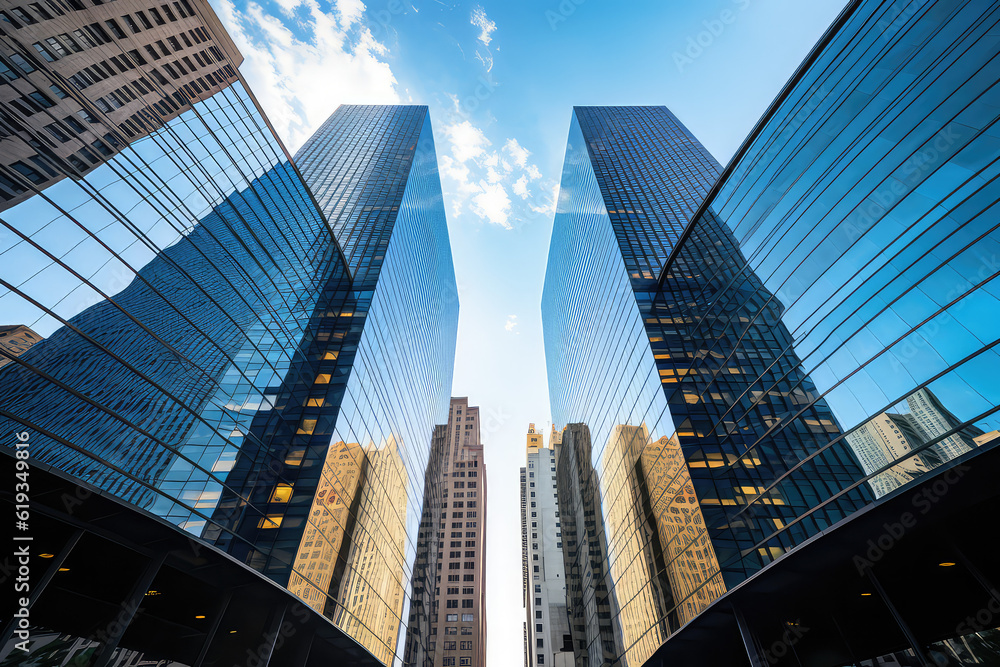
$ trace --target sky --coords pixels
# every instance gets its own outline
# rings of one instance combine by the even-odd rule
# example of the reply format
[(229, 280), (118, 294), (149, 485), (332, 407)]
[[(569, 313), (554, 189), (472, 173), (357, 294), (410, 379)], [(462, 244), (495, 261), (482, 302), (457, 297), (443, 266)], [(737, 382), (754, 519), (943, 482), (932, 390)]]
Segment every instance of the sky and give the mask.
[(341, 104), (413, 103), (429, 105), (460, 295), (460, 318), (453, 392), (480, 406), (488, 476), (487, 577), (488, 667), (505, 667), (523, 663), (519, 474), (525, 455), (525, 434), (530, 421), (548, 431), (550, 418), (540, 314), (540, 300), (557, 190), (573, 105), (667, 105), (723, 164), (729, 160), (780, 89), (845, 4), (844, 0), (507, 0), (471, 2), (425, 0), (209, 0), (246, 58), (240, 69), (291, 153)]

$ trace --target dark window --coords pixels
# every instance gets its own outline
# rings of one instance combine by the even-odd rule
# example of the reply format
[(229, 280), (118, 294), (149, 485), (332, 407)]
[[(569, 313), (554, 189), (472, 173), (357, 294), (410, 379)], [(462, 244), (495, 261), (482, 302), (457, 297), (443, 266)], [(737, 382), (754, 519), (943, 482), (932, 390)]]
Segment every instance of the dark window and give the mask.
[(19, 22), (17, 21), (6, 12), (0, 10), (0, 20), (4, 21), (11, 25), (16, 29), (19, 29), (21, 26)]
[(130, 29), (133, 34), (140, 33), (141, 29), (131, 15), (124, 15), (121, 17), (126, 26)]
[(32, 3), (28, 6), (45, 20), (51, 19), (54, 17), (43, 7), (37, 3)]
[(166, 22), (155, 8), (149, 8), (148, 10), (150, 15), (153, 19), (154, 22), (158, 25), (165, 25)]
[(60, 34), (59, 37), (64, 43), (68, 45), (70, 51), (75, 52), (80, 52), (84, 49), (77, 42), (77, 41), (67, 34)]
[(45, 129), (55, 138), (62, 143), (64, 143), (70, 140), (70, 138), (59, 126), (54, 123), (45, 126)]
[(32, 167), (22, 162), (18, 161), (10, 165), (10, 168), (22, 175), (35, 184), (39, 184), (44, 183), (47, 179), (43, 174)]
[(150, 29), (153, 27), (149, 20), (142, 11), (136, 11), (136, 15), (140, 22), (146, 29)]
[(164, 13), (167, 17), (172, 22), (177, 20), (167, 4), (161, 6)]
[(38, 23), (36, 19), (23, 9), (19, 7), (13, 7), (10, 11), (21, 21), (26, 24), (33, 24)]
[(107, 19), (105, 23), (111, 31), (114, 36), (121, 39), (125, 38), (126, 36), (125, 32), (121, 28), (115, 20), (111, 19)]

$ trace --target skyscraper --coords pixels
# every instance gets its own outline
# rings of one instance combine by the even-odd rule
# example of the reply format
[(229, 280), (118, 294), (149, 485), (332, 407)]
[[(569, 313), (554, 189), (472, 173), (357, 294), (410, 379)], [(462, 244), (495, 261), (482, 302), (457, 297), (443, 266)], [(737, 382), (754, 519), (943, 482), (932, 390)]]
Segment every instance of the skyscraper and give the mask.
[[(0, 305), (5, 331), (31, 331), (32, 346), (0, 346), (0, 429), (8, 455), (17, 432), (30, 439), (38, 553), (33, 561), (32, 635), (24, 657), (64, 661), (87, 651), (100, 666), (123, 657), (213, 665), (253, 659), (263, 664), (390, 663), (404, 655), (412, 576), (435, 425), (446, 418), (453, 366), (458, 304), (430, 121), (425, 107), (342, 107), (292, 160), (235, 70), (241, 58), (208, 5), (199, 1), (151, 4), (54, 1), (2, 7), (0, 48), (4, 133), (0, 134), (1, 252), (6, 267)], [(14, 652), (14, 625), (6, 626), (3, 656)], [(84, 500), (67, 510), (65, 498)]]
[(470, 405), (467, 397), (451, 398), (448, 421), (443, 439), (444, 452), (438, 478), (428, 481), (442, 489), (440, 515), (435, 515), (432, 530), (425, 530), (418, 551), (430, 551), (429, 545), (438, 542), (437, 554), (430, 553), (428, 559), (437, 558), (437, 573), (432, 582), (428, 577), (426, 587), (434, 586), (428, 633), (429, 660), (422, 664), (467, 667), (486, 667), (486, 569), (486, 472), (480, 428), (480, 408)]
[(542, 665), (566, 666), (574, 664), (567, 609), (567, 593), (563, 557), (562, 528), (556, 484), (556, 459), (562, 433), (552, 428), (547, 447), (542, 433), (530, 423), (526, 437), (526, 467), (521, 469), (526, 483), (522, 488), (522, 541), (525, 546), (526, 564), (523, 576), (523, 585), (525, 593), (527, 662), (529, 666)]
[[(568, 590), (580, 610), (570, 621), (578, 664), (653, 664), (699, 660), (707, 664), (844, 664), (904, 649), (926, 662), (935, 652), (983, 649), (989, 641), (959, 625), (988, 591), (975, 581), (993, 568), (983, 536), (966, 519), (984, 516), (983, 500), (953, 492), (949, 503), (921, 504), (925, 492), (975, 484), (959, 462), (971, 459), (990, 470), (996, 409), (994, 332), (983, 325), (1000, 314), (992, 289), (996, 163), (985, 155), (998, 119), (992, 78), (975, 74), (996, 70), (995, 50), (988, 47), (999, 17), (991, 3), (902, 5), (861, 1), (850, 3), (724, 170), (670, 112), (661, 107), (577, 107), (573, 113), (542, 301), (550, 396), (555, 423), (566, 425), (558, 468), (565, 545), (587, 543), (588, 555), (566, 546)], [(891, 558), (869, 548), (901, 514), (914, 523), (895, 538)], [(950, 602), (907, 614), (913, 600), (901, 592), (917, 578), (926, 596)], [(608, 604), (608, 632), (587, 619), (588, 599)], [(945, 573), (958, 561), (966, 578), (961, 585)], [(594, 568), (595, 555), (605, 548), (607, 569)]]

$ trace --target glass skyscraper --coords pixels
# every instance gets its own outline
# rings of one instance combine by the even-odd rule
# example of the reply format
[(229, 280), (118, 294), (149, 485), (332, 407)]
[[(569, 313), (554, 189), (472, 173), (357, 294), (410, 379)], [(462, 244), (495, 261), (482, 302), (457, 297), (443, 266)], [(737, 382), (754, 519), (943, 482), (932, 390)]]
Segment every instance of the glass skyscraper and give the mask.
[[(341, 107), (292, 160), (235, 70), (242, 58), (206, 3), (52, 1), (0, 5), (0, 259), (0, 435), (9, 454), (19, 433), (30, 435), (39, 527), (31, 646), (22, 655), (12, 625), (6, 626), (0, 663), (37, 660), (169, 660), (176, 664), (230, 664), (248, 652), (267, 662), (389, 664), (403, 657), (410, 588), (434, 429), (448, 414), (459, 305), (427, 107)], [(87, 522), (99, 503), (106, 516), (123, 517), (117, 531)], [(56, 492), (43, 501), (45, 487), (85, 499), (83, 509), (67, 510)], [(143, 550), (141, 540), (153, 533), (184, 547)], [(122, 551), (115, 574), (93, 555)], [(90, 586), (107, 578), (117, 582), (96, 593)], [(287, 626), (300, 635), (296, 644), (284, 641)]]
[[(658, 664), (700, 655), (705, 664), (871, 664), (862, 660), (905, 648), (915, 661), (976, 654), (993, 636), (956, 626), (987, 601), (995, 553), (985, 552), (977, 530), (959, 530), (958, 523), (985, 511), (939, 502), (969, 465), (992, 469), (988, 451), (998, 440), (996, 249), (997, 31), (1000, 9), (993, 3), (897, 3), (851, 2), (724, 170), (664, 107), (578, 107), (573, 112), (543, 294), (542, 311), (553, 420), (565, 426), (558, 466), (565, 555), (577, 665)], [(886, 557), (869, 549), (908, 508), (913, 522), (891, 541), (911, 540)], [(902, 604), (917, 582), (937, 603), (931, 608)], [(796, 594), (794, 571), (813, 587), (811, 601)], [(943, 579), (957, 562), (968, 582)], [(781, 590), (781, 596), (752, 597), (754, 591)], [(845, 556), (826, 562), (813, 550)]]

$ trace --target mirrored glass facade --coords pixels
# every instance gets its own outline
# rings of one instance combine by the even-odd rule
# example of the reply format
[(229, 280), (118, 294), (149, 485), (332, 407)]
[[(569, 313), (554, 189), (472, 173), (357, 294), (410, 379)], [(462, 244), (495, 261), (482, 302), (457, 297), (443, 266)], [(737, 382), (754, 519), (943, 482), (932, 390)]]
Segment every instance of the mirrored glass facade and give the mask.
[(206, 4), (52, 1), (40, 7), (3, 2), (0, 30), (0, 259), (0, 433), (31, 432), (33, 458), (111, 493), (222, 550), (291, 591), (385, 665), (401, 657), (434, 426), (447, 418), (457, 327), (458, 302), (431, 127), (426, 107), (342, 107), (292, 161), (236, 72), (240, 57)]
[[(724, 172), (665, 108), (575, 108), (570, 131), (542, 304), (553, 420), (565, 425), (559, 475), (562, 511), (574, 518), (576, 550), (566, 541), (568, 587), (581, 611), (571, 621), (578, 664), (643, 664), (666, 639), (734, 587), (832, 525), (998, 442), (997, 336), (1000, 306), (996, 298), (997, 105), (997, 7), (992, 3), (903, 3), (853, 2), (796, 75)], [(596, 566), (601, 550), (607, 550), (606, 570)], [(603, 601), (609, 622), (596, 613)]]

